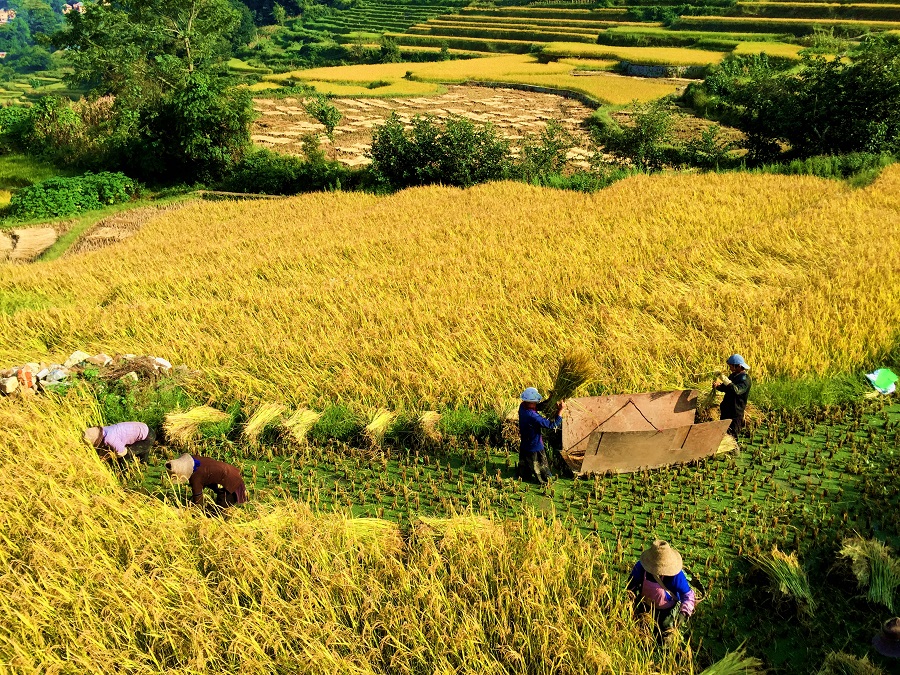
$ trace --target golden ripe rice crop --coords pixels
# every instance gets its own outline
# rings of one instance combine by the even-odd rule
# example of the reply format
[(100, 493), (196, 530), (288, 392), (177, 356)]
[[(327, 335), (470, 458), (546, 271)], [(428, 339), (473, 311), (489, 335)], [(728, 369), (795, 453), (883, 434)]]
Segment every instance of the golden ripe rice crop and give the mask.
[[(654, 100), (675, 92), (676, 86), (670, 82), (643, 78), (607, 75), (575, 76), (571, 73), (581, 64), (562, 61), (541, 64), (534, 56), (513, 54), (485, 58), (414, 64), (409, 63), (356, 65), (318, 68), (268, 76), (269, 80), (301, 79), (313, 85), (320, 91), (337, 95), (382, 94), (411, 94), (426, 95), (435, 87), (426, 83), (495, 82), (532, 85), (583, 92), (599, 100), (614, 104), (625, 104), (637, 99), (643, 101)], [(618, 58), (617, 53), (623, 49), (627, 55), (632, 48), (606, 47), (597, 59)], [(390, 82), (392, 86), (366, 90), (363, 83), (377, 81)], [(706, 55), (704, 63), (710, 63), (721, 58), (722, 54), (713, 52), (698, 52)], [(578, 48), (587, 47), (589, 52), (594, 45), (575, 45), (575, 55), (591, 59), (592, 53), (579, 53)], [(610, 66), (609, 61), (595, 61), (598, 67)], [(689, 56), (697, 50), (673, 50), (684, 52)], [(411, 73), (413, 82), (404, 78), (407, 72)]]
[(640, 632), (631, 617), (630, 603), (604, 570), (602, 543), (586, 541), (536, 516), (507, 524), (482, 519), (472, 528), (472, 518), (424, 521), (406, 541), (395, 524), (374, 519), (347, 520), (339, 515), (314, 516), (305, 505), (291, 500), (241, 508), (227, 518), (207, 518), (196, 508), (183, 509), (124, 489), (78, 436), (97, 403), (74, 392), (63, 398), (28, 403), (12, 398), (0, 399), (0, 477), (5, 491), (0, 506), (0, 662), (3, 672), (34, 673), (201, 674), (337, 673), (351, 675), (417, 673), (497, 674), (527, 671), (537, 675), (624, 672), (640, 675), (693, 675), (690, 648), (679, 648), (655, 657), (652, 636)]
[(891, 167), (869, 188), (853, 190), (840, 183), (809, 177), (733, 174), (637, 176), (590, 195), (504, 182), (464, 190), (442, 187), (413, 188), (391, 196), (335, 192), (256, 202), (198, 202), (149, 223), (134, 237), (111, 248), (31, 266), (0, 266), (0, 287), (7, 309), (0, 317), (0, 364), (59, 358), (74, 350), (158, 354), (202, 370), (201, 386), (213, 402), (279, 403), (293, 408), (339, 401), (389, 409), (442, 409), (448, 405), (499, 406), (526, 385), (547, 386), (559, 355), (574, 347), (590, 351), (600, 370), (598, 386), (625, 392), (684, 386), (717, 367), (733, 351), (741, 352), (760, 376), (849, 371), (869, 362), (895, 343), (900, 322), (900, 167)]

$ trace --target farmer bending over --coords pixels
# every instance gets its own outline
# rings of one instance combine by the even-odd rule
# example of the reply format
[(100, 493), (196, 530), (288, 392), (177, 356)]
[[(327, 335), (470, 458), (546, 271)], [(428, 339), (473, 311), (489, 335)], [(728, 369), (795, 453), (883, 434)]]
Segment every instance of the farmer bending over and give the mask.
[(544, 484), (551, 476), (542, 436), (542, 429), (559, 429), (562, 424), (561, 412), (563, 408), (563, 402), (557, 403), (555, 419), (551, 421), (537, 412), (537, 404), (544, 400), (536, 388), (528, 387), (520, 396), (522, 402), (519, 408), (520, 451), (519, 458), (518, 475), (524, 480), (528, 480), (533, 476), (539, 483)]
[(124, 422), (103, 427), (97, 426), (88, 428), (83, 435), (84, 440), (98, 450), (104, 460), (110, 459), (115, 455), (121, 464), (127, 460), (134, 461), (139, 459), (146, 464), (152, 447), (155, 441), (155, 432), (142, 422)]
[(695, 596), (682, 569), (682, 556), (665, 541), (655, 540), (651, 547), (643, 552), (632, 570), (627, 589), (635, 594), (636, 600), (635, 610), (638, 615), (650, 612), (654, 619), (658, 638), (662, 638), (674, 630), (685, 626), (695, 607)]
[(720, 418), (732, 420), (727, 432), (734, 438), (738, 437), (744, 425), (744, 415), (751, 386), (751, 381), (748, 373), (749, 367), (740, 354), (733, 354), (726, 361), (731, 373), (730, 377), (719, 374), (713, 381), (713, 389), (724, 393), (724, 397), (720, 407)]
[(238, 469), (232, 465), (206, 457), (184, 454), (176, 459), (166, 462), (165, 467), (173, 481), (180, 483), (187, 482), (192, 490), (192, 502), (198, 505), (202, 504), (204, 488), (210, 488), (216, 493), (216, 505), (223, 508), (236, 504), (244, 504), (247, 500), (246, 487)]

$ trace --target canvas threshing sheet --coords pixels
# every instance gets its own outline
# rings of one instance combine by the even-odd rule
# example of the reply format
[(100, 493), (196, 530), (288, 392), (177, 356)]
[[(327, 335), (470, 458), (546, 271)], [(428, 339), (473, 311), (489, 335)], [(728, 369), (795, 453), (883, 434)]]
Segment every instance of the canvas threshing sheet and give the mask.
[(581, 475), (607, 472), (627, 472), (696, 460), (715, 453), (728, 427), (728, 420), (694, 425), (698, 391), (690, 390), (679, 391), (577, 398), (570, 400), (563, 429), (563, 456), (573, 470)]

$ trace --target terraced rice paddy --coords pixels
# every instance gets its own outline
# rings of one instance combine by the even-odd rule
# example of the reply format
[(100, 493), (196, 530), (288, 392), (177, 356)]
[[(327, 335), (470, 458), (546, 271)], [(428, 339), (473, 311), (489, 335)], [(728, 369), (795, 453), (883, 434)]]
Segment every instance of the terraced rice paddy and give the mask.
[[(566, 59), (545, 63), (530, 55), (503, 55), (486, 58), (432, 63), (356, 65), (294, 71), (265, 77), (266, 82), (289, 84), (296, 81), (315, 83), (320, 92), (343, 96), (350, 96), (368, 93), (373, 96), (383, 96), (396, 92), (424, 94), (430, 93), (425, 84), (480, 82), (501, 84), (514, 84), (575, 92), (586, 96), (597, 103), (625, 104), (634, 100), (645, 101), (653, 100), (679, 91), (687, 83), (670, 80), (626, 77), (604, 71), (616, 65), (607, 58), (585, 58), (595, 61), (592, 65), (582, 60), (571, 61)], [(640, 48), (623, 48), (622, 53), (634, 57), (642, 53)], [(607, 48), (602, 52), (608, 55), (617, 53), (619, 48)], [(710, 62), (722, 55), (708, 52)], [(420, 88), (403, 92), (406, 86)]]
[[(261, 115), (254, 123), (253, 139), (257, 144), (284, 152), (301, 153), (302, 135), (309, 133), (322, 134), (321, 142), (326, 145), (330, 156), (350, 167), (369, 163), (366, 153), (370, 147), (373, 127), (384, 122), (391, 113), (397, 113), (404, 124), (409, 125), (413, 116), (428, 114), (441, 119), (456, 115), (481, 123), (492, 123), (511, 141), (519, 141), (527, 134), (538, 134), (550, 119), (555, 119), (578, 138), (586, 140), (580, 125), (592, 111), (581, 103), (559, 96), (504, 89), (452, 86), (442, 95), (415, 98), (361, 99), (335, 98), (333, 102), (343, 114), (342, 124), (335, 129), (335, 140), (333, 144), (324, 136), (324, 127), (310, 117), (296, 99), (256, 99), (256, 106)], [(574, 166), (587, 166), (588, 149), (578, 146), (570, 152)]]

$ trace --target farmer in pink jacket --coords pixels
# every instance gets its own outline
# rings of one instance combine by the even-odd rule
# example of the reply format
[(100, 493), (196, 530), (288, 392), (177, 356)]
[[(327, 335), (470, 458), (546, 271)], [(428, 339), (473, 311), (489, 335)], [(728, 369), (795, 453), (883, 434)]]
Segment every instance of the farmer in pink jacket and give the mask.
[(122, 463), (139, 459), (146, 464), (152, 447), (155, 441), (155, 432), (142, 422), (123, 422), (107, 426), (97, 426), (88, 428), (83, 435), (84, 440), (98, 450), (104, 460), (115, 457)]
[(634, 593), (637, 599), (636, 610), (639, 614), (649, 612), (654, 616), (660, 639), (672, 630), (683, 627), (694, 610), (696, 598), (683, 571), (682, 556), (665, 541), (656, 540), (649, 549), (645, 550), (631, 572), (627, 588)]

